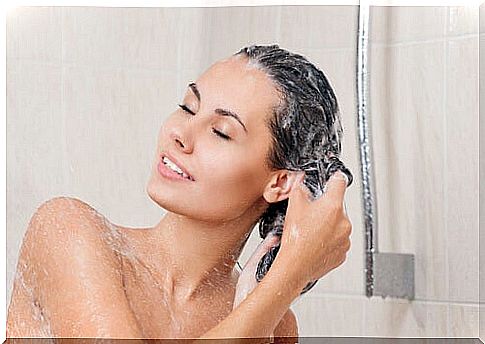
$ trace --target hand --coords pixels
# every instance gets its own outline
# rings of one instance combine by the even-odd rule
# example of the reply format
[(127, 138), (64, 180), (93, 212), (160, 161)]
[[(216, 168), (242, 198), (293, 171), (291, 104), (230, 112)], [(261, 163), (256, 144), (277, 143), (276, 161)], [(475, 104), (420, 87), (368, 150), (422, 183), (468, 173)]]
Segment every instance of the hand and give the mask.
[(318, 279), (340, 265), (345, 261), (347, 252), (350, 248), (350, 237), (352, 226), (344, 210), (344, 196), (347, 185), (347, 178), (342, 172), (338, 171), (331, 176), (326, 185), (326, 191), (322, 196), (312, 202), (310, 192), (302, 182), (304, 176), (302, 172), (296, 177), (289, 196), (289, 200), (281, 242), (280, 249), (274, 263), (279, 260), (287, 269), (291, 269), (292, 278), (299, 279), (303, 286), (309, 282)]
[(235, 297), (233, 305), (234, 310), (258, 284), (255, 276), (258, 264), (261, 259), (270, 249), (278, 244), (280, 240), (279, 236), (269, 233), (265, 239), (260, 243), (251, 256), (245, 265), (238, 279), (236, 287)]

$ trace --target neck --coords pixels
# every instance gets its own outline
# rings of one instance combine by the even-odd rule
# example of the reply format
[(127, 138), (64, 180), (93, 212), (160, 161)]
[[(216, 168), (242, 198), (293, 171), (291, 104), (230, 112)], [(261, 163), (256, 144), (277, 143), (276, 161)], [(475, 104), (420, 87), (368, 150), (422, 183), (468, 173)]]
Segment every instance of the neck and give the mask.
[(187, 302), (209, 291), (225, 289), (234, 278), (234, 267), (255, 224), (258, 217), (248, 215), (228, 222), (206, 222), (173, 213), (168, 212), (161, 220), (148, 234), (150, 245), (156, 246), (152, 252), (159, 253), (163, 262), (164, 274), (169, 296)]

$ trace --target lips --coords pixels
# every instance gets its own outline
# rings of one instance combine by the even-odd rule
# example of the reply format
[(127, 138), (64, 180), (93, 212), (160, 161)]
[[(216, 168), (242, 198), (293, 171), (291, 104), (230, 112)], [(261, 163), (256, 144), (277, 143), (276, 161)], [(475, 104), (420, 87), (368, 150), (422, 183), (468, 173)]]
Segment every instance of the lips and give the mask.
[(160, 160), (163, 164), (163, 158), (166, 157), (170, 160), (176, 165), (188, 176), (190, 180), (195, 181), (195, 179), (191, 173), (175, 158), (170, 154), (165, 152), (162, 152), (160, 155)]

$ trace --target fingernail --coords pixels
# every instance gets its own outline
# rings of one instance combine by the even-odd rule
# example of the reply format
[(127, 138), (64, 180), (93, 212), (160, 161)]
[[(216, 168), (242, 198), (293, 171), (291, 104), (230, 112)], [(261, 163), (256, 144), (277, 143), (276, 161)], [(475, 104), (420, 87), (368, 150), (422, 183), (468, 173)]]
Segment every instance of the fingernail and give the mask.
[(348, 180), (347, 175), (342, 172), (343, 171), (337, 170), (333, 175), (332, 173), (331, 179), (344, 180), (348, 185)]

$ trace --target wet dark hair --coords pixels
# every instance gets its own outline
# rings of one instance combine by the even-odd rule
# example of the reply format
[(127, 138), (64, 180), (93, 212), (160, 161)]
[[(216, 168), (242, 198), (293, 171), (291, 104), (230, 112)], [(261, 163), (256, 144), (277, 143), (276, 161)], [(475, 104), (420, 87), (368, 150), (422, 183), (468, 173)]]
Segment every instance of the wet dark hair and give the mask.
[[(348, 176), (348, 187), (352, 182), (353, 176), (338, 158), (341, 152), (341, 140), (343, 131), (340, 119), (340, 113), (336, 97), (331, 86), (323, 72), (303, 56), (281, 48), (276, 44), (271, 45), (253, 45), (245, 47), (232, 56), (244, 56), (249, 59), (248, 63), (266, 73), (274, 83), (281, 101), (273, 108), (267, 124), (272, 134), (272, 145), (267, 157), (266, 163), (270, 169), (283, 169), (306, 172), (304, 183), (316, 199), (324, 192), (324, 184), (336, 170), (340, 170)], [(270, 233), (282, 235), (288, 200), (270, 204), (259, 220), (259, 235), (264, 239)], [(259, 262), (256, 273), (258, 283), (265, 276), (272, 264), (280, 248), (280, 243), (268, 251)], [(313, 287), (317, 280), (308, 283), (300, 294), (305, 293)]]

